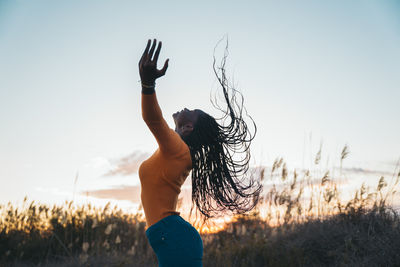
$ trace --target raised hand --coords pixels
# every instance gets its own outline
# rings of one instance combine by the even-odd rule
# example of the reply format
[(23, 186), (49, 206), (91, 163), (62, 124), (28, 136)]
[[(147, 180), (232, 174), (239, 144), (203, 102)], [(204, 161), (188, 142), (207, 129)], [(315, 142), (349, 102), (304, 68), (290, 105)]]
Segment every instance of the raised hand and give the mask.
[[(169, 58), (166, 60), (162, 69), (160, 70), (157, 69), (157, 62), (160, 51), (162, 45), (161, 40), (159, 43), (155, 53), (154, 52), (156, 46), (157, 41), (158, 40), (154, 39), (152, 45), (151, 45), (151, 41), (149, 38), (147, 45), (141, 58), (139, 62), (139, 71), (142, 83), (146, 85), (153, 85), (156, 79), (164, 75), (168, 67)], [(153, 53), (155, 54), (153, 58)]]

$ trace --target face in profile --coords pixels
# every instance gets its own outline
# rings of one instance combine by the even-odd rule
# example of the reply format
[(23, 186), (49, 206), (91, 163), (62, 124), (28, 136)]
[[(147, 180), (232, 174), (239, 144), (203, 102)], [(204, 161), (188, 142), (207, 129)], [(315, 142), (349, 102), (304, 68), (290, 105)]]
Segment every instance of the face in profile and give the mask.
[(196, 109), (194, 110), (190, 110), (186, 108), (182, 110), (177, 112), (172, 115), (175, 123), (175, 130), (181, 137), (185, 137), (189, 135), (193, 130), (200, 114), (201, 110)]

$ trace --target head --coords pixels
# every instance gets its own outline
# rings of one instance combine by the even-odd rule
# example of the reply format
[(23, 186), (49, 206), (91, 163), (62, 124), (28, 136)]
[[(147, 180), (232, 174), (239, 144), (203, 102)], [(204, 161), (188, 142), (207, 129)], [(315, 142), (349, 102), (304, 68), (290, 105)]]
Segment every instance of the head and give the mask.
[[(175, 131), (178, 132), (190, 150), (192, 161), (192, 200), (202, 214), (207, 218), (214, 217), (224, 210), (227, 209), (241, 213), (247, 211), (254, 206), (249, 201), (254, 199), (254, 196), (258, 197), (260, 188), (253, 189), (254, 183), (250, 181), (250, 185), (244, 185), (240, 180), (246, 173), (248, 169), (249, 153), (249, 145), (254, 136), (249, 134), (246, 123), (239, 117), (233, 116), (230, 125), (226, 126), (219, 124), (215, 118), (208, 114), (198, 109), (192, 110), (184, 109), (181, 111), (173, 114), (176, 127)], [(241, 156), (239, 161), (233, 159), (234, 154), (237, 156)]]
[(185, 138), (189, 136), (193, 131), (196, 124), (200, 115), (205, 112), (197, 109), (193, 110), (190, 110), (186, 108), (182, 110), (177, 112), (172, 115), (175, 123), (175, 130), (185, 141)]

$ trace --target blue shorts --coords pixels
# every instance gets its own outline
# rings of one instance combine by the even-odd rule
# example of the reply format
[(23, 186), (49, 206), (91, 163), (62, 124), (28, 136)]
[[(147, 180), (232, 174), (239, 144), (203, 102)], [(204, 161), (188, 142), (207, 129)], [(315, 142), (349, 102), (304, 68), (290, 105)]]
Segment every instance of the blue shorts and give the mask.
[(156, 254), (158, 259), (159, 267), (177, 267), (179, 266), (202, 267), (203, 245), (201, 237), (197, 230), (188, 222), (183, 219), (180, 215), (169, 215), (149, 227), (146, 231), (146, 235), (152, 248)]

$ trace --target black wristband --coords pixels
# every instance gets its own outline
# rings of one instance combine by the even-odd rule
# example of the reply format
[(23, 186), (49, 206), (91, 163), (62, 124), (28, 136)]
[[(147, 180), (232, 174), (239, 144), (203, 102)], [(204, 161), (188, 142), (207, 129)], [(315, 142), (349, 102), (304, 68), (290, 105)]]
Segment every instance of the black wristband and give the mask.
[(153, 87), (150, 88), (146, 87), (142, 87), (142, 94), (150, 95), (154, 93), (155, 93), (155, 88)]

